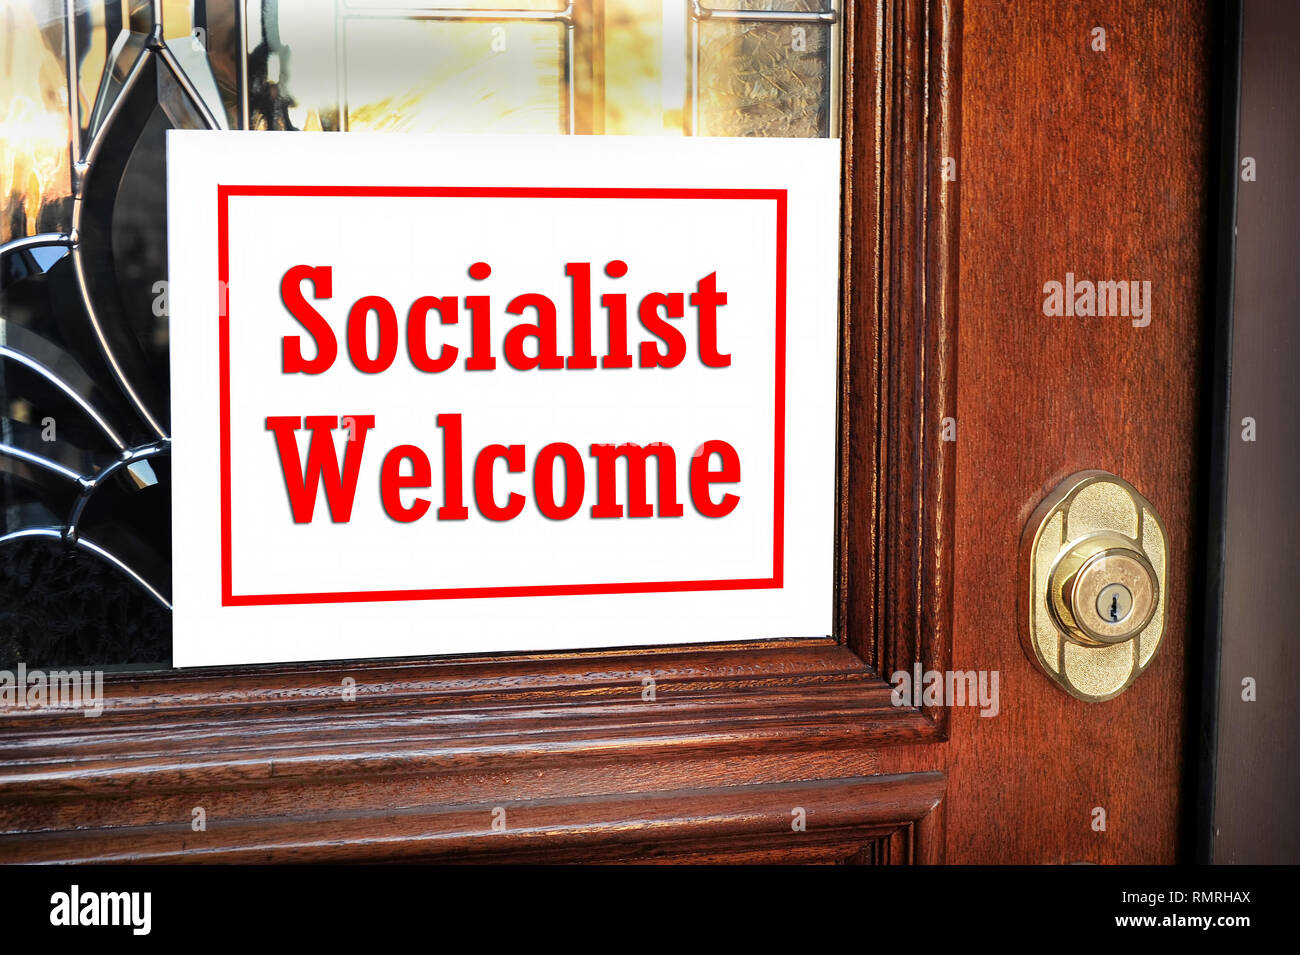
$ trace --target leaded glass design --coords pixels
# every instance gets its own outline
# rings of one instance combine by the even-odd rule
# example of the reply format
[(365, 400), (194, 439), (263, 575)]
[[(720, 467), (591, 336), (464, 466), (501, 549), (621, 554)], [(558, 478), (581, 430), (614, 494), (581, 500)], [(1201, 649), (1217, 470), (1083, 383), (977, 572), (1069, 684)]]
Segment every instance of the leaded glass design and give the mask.
[(462, 0), (437, 7), (413, 0), (0, 0), (0, 518), (0, 665), (170, 665), (170, 503), (165, 131), (169, 129), (765, 136), (835, 136), (838, 128), (838, 11), (832, 0), (548, 0)]

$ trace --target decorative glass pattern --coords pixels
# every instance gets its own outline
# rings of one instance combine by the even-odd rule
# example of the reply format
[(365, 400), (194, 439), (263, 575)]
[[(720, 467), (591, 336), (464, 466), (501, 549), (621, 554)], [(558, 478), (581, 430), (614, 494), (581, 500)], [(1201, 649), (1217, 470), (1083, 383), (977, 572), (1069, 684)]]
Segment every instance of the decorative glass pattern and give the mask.
[(0, 518), (0, 664), (168, 666), (170, 654), (170, 504), (165, 132), (170, 128), (765, 136), (835, 136), (838, 105), (838, 13), (828, 0), (511, 0), (457, 0), (439, 7), (406, 0), (0, 0)]
[(784, 24), (710, 20), (699, 24), (699, 101), (700, 135), (734, 136), (815, 137), (828, 135), (830, 102), (828, 92), (830, 72), (828, 53), (832, 26), (825, 24)]

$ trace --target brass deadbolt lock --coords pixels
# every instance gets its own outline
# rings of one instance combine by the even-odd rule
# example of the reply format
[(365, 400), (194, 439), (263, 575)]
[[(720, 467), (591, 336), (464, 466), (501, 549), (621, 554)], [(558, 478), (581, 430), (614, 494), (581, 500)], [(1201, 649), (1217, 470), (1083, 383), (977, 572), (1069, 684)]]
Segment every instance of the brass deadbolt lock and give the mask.
[(1022, 589), (1020, 638), (1028, 655), (1052, 681), (1076, 698), (1092, 702), (1110, 699), (1125, 690), (1151, 661), (1163, 635), (1165, 615), (1164, 593), (1167, 576), (1167, 534), (1152, 505), (1127, 482), (1104, 471), (1084, 471), (1067, 478), (1032, 514), (1021, 541)]

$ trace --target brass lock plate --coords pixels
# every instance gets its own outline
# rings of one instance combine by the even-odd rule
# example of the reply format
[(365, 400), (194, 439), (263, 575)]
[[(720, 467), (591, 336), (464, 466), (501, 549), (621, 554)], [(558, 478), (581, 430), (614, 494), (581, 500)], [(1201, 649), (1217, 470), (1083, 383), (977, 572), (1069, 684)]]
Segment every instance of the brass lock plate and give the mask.
[(1078, 472), (1067, 479), (1034, 511), (1021, 538), (1020, 557), (1022, 576), (1019, 635), (1028, 656), (1045, 675), (1073, 697), (1090, 702), (1107, 700), (1123, 692), (1150, 663), (1164, 635), (1167, 568), (1167, 533), (1153, 506), (1131, 484), (1105, 471)]

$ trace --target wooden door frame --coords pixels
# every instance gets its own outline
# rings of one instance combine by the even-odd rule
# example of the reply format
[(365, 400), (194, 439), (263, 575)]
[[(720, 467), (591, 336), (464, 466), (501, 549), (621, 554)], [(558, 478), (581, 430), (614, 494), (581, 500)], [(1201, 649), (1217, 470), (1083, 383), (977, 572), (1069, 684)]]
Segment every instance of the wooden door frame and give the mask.
[[(955, 417), (958, 185), (943, 160), (959, 156), (961, 0), (870, 0), (844, 9), (843, 198), (835, 633), (827, 638), (593, 651), (213, 669), (106, 676), (103, 716), (14, 708), (0, 711), (0, 834), (0, 857), (12, 859), (258, 859), (527, 857), (536, 850), (582, 857), (635, 857), (653, 841), (665, 854), (733, 858), (765, 850), (775, 818), (788, 830), (787, 805), (831, 784), (819, 843), (860, 861), (936, 859), (940, 840), (917, 840), (945, 788), (939, 772), (856, 778), (854, 754), (883, 744), (947, 739), (946, 709), (894, 705), (889, 675), (898, 670), (947, 670), (950, 661), (955, 443), (944, 439), (944, 419)], [(607, 794), (617, 766), (626, 760), (715, 761), (770, 753), (816, 756), (803, 772), (811, 782), (752, 785), (738, 803), (732, 790), (669, 777), (653, 806)], [(496, 834), (470, 782), (431, 809), (425, 780), (495, 773), (553, 773), (563, 770), (549, 797), (526, 807), (535, 823)], [(197, 838), (190, 807), (206, 798), (222, 820)], [(555, 828), (573, 801), (585, 799), (587, 825)], [(279, 819), (315, 820), (314, 833), (304, 832)]]

